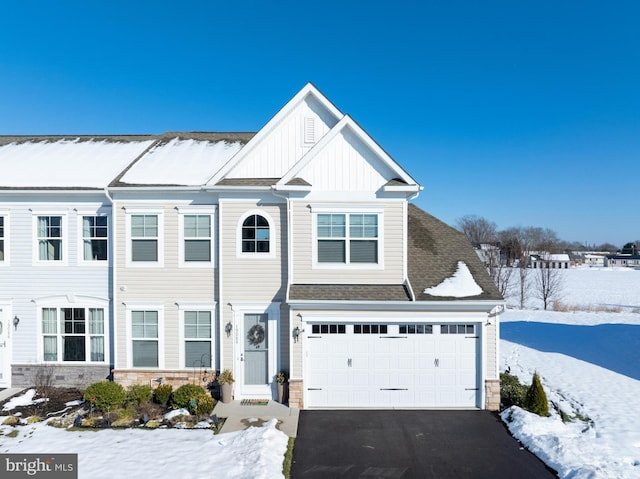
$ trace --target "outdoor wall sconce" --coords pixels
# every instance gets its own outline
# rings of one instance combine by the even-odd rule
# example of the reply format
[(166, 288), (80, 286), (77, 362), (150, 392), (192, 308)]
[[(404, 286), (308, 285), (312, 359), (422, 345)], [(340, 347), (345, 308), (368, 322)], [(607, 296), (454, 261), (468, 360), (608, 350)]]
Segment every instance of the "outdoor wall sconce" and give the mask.
[(17, 330), (17, 327), (21, 319), (16, 316), (14, 316), (13, 321), (14, 329)]
[(225, 331), (228, 338), (229, 337), (232, 331), (232, 323), (230, 322), (228, 322), (225, 327)]
[(295, 343), (297, 343), (299, 339), (300, 334), (305, 331), (303, 330), (302, 330), (297, 326), (293, 329), (292, 334), (292, 336), (294, 340)]

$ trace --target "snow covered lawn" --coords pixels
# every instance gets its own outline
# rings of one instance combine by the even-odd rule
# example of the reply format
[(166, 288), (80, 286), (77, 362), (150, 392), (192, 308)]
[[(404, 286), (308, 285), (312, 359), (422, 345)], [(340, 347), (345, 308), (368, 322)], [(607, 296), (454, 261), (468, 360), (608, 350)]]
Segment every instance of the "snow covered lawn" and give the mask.
[[(269, 479), (282, 477), (282, 465), (289, 437), (275, 428), (275, 418), (259, 428), (251, 427), (245, 431), (215, 435), (210, 430), (194, 429), (166, 429), (144, 430), (137, 429), (69, 431), (48, 426), (41, 422), (15, 428), (8, 426), (0, 426), (0, 453), (42, 453), (51, 454), (78, 453), (78, 469), (80, 478), (105, 479), (135, 477), (212, 478), (260, 478)], [(7, 436), (10, 432), (19, 431), (16, 437)], [(0, 415), (0, 425), (5, 418)]]
[[(565, 313), (525, 310), (508, 310), (501, 318), (501, 372), (507, 368), (524, 383), (529, 384), (534, 371), (538, 371), (550, 401), (568, 415), (581, 417), (565, 423), (555, 409), (549, 418), (541, 418), (517, 408), (508, 409), (502, 415), (512, 433), (548, 465), (557, 470), (561, 478), (574, 479), (616, 478), (623, 479), (640, 478), (640, 357), (640, 313)], [(566, 277), (563, 302), (582, 305), (601, 304), (621, 307), (624, 312), (640, 308), (640, 271), (585, 268), (565, 271)]]

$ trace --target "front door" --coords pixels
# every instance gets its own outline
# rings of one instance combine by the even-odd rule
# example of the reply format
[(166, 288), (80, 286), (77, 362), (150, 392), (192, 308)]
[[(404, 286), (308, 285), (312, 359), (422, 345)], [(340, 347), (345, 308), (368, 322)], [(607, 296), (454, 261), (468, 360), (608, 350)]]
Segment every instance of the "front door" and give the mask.
[(6, 388), (10, 386), (10, 357), (9, 350), (10, 352), (9, 335), (9, 316), (6, 309), (0, 306), (0, 388)]
[(236, 393), (238, 399), (270, 399), (273, 394), (272, 388), (275, 374), (276, 362), (276, 339), (277, 333), (275, 329), (276, 321), (267, 313), (244, 313), (240, 318), (240, 334), (238, 363), (237, 363), (239, 375)]

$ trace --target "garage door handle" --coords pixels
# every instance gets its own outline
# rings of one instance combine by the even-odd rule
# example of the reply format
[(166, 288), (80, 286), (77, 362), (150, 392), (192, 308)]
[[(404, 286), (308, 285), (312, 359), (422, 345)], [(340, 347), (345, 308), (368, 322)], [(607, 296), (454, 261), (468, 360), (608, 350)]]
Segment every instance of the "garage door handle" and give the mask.
[(380, 339), (407, 339), (407, 336), (380, 336)]
[(380, 388), (380, 390), (395, 391), (405, 391), (409, 389), (407, 388)]
[(307, 388), (308, 391), (313, 391), (322, 390), (322, 388)]
[(434, 365), (435, 367), (439, 367), (439, 360), (437, 357), (434, 361)]
[(480, 389), (478, 388), (465, 388), (466, 391), (477, 391)]

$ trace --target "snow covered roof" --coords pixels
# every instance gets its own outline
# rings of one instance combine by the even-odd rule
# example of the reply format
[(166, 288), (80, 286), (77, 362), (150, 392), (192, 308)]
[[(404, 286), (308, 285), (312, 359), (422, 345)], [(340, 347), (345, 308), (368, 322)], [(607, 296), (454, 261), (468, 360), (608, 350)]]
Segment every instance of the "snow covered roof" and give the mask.
[(152, 136), (77, 136), (61, 137), (48, 136), (44, 137), (0, 137), (0, 188), (10, 189), (33, 188), (104, 188), (125, 168), (148, 148), (156, 139)]
[(236, 154), (253, 135), (253, 133), (231, 134), (219, 133), (175, 134), (175, 136), (166, 135), (154, 145), (114, 182), (112, 186), (141, 185), (145, 186), (158, 185), (202, 185)]

